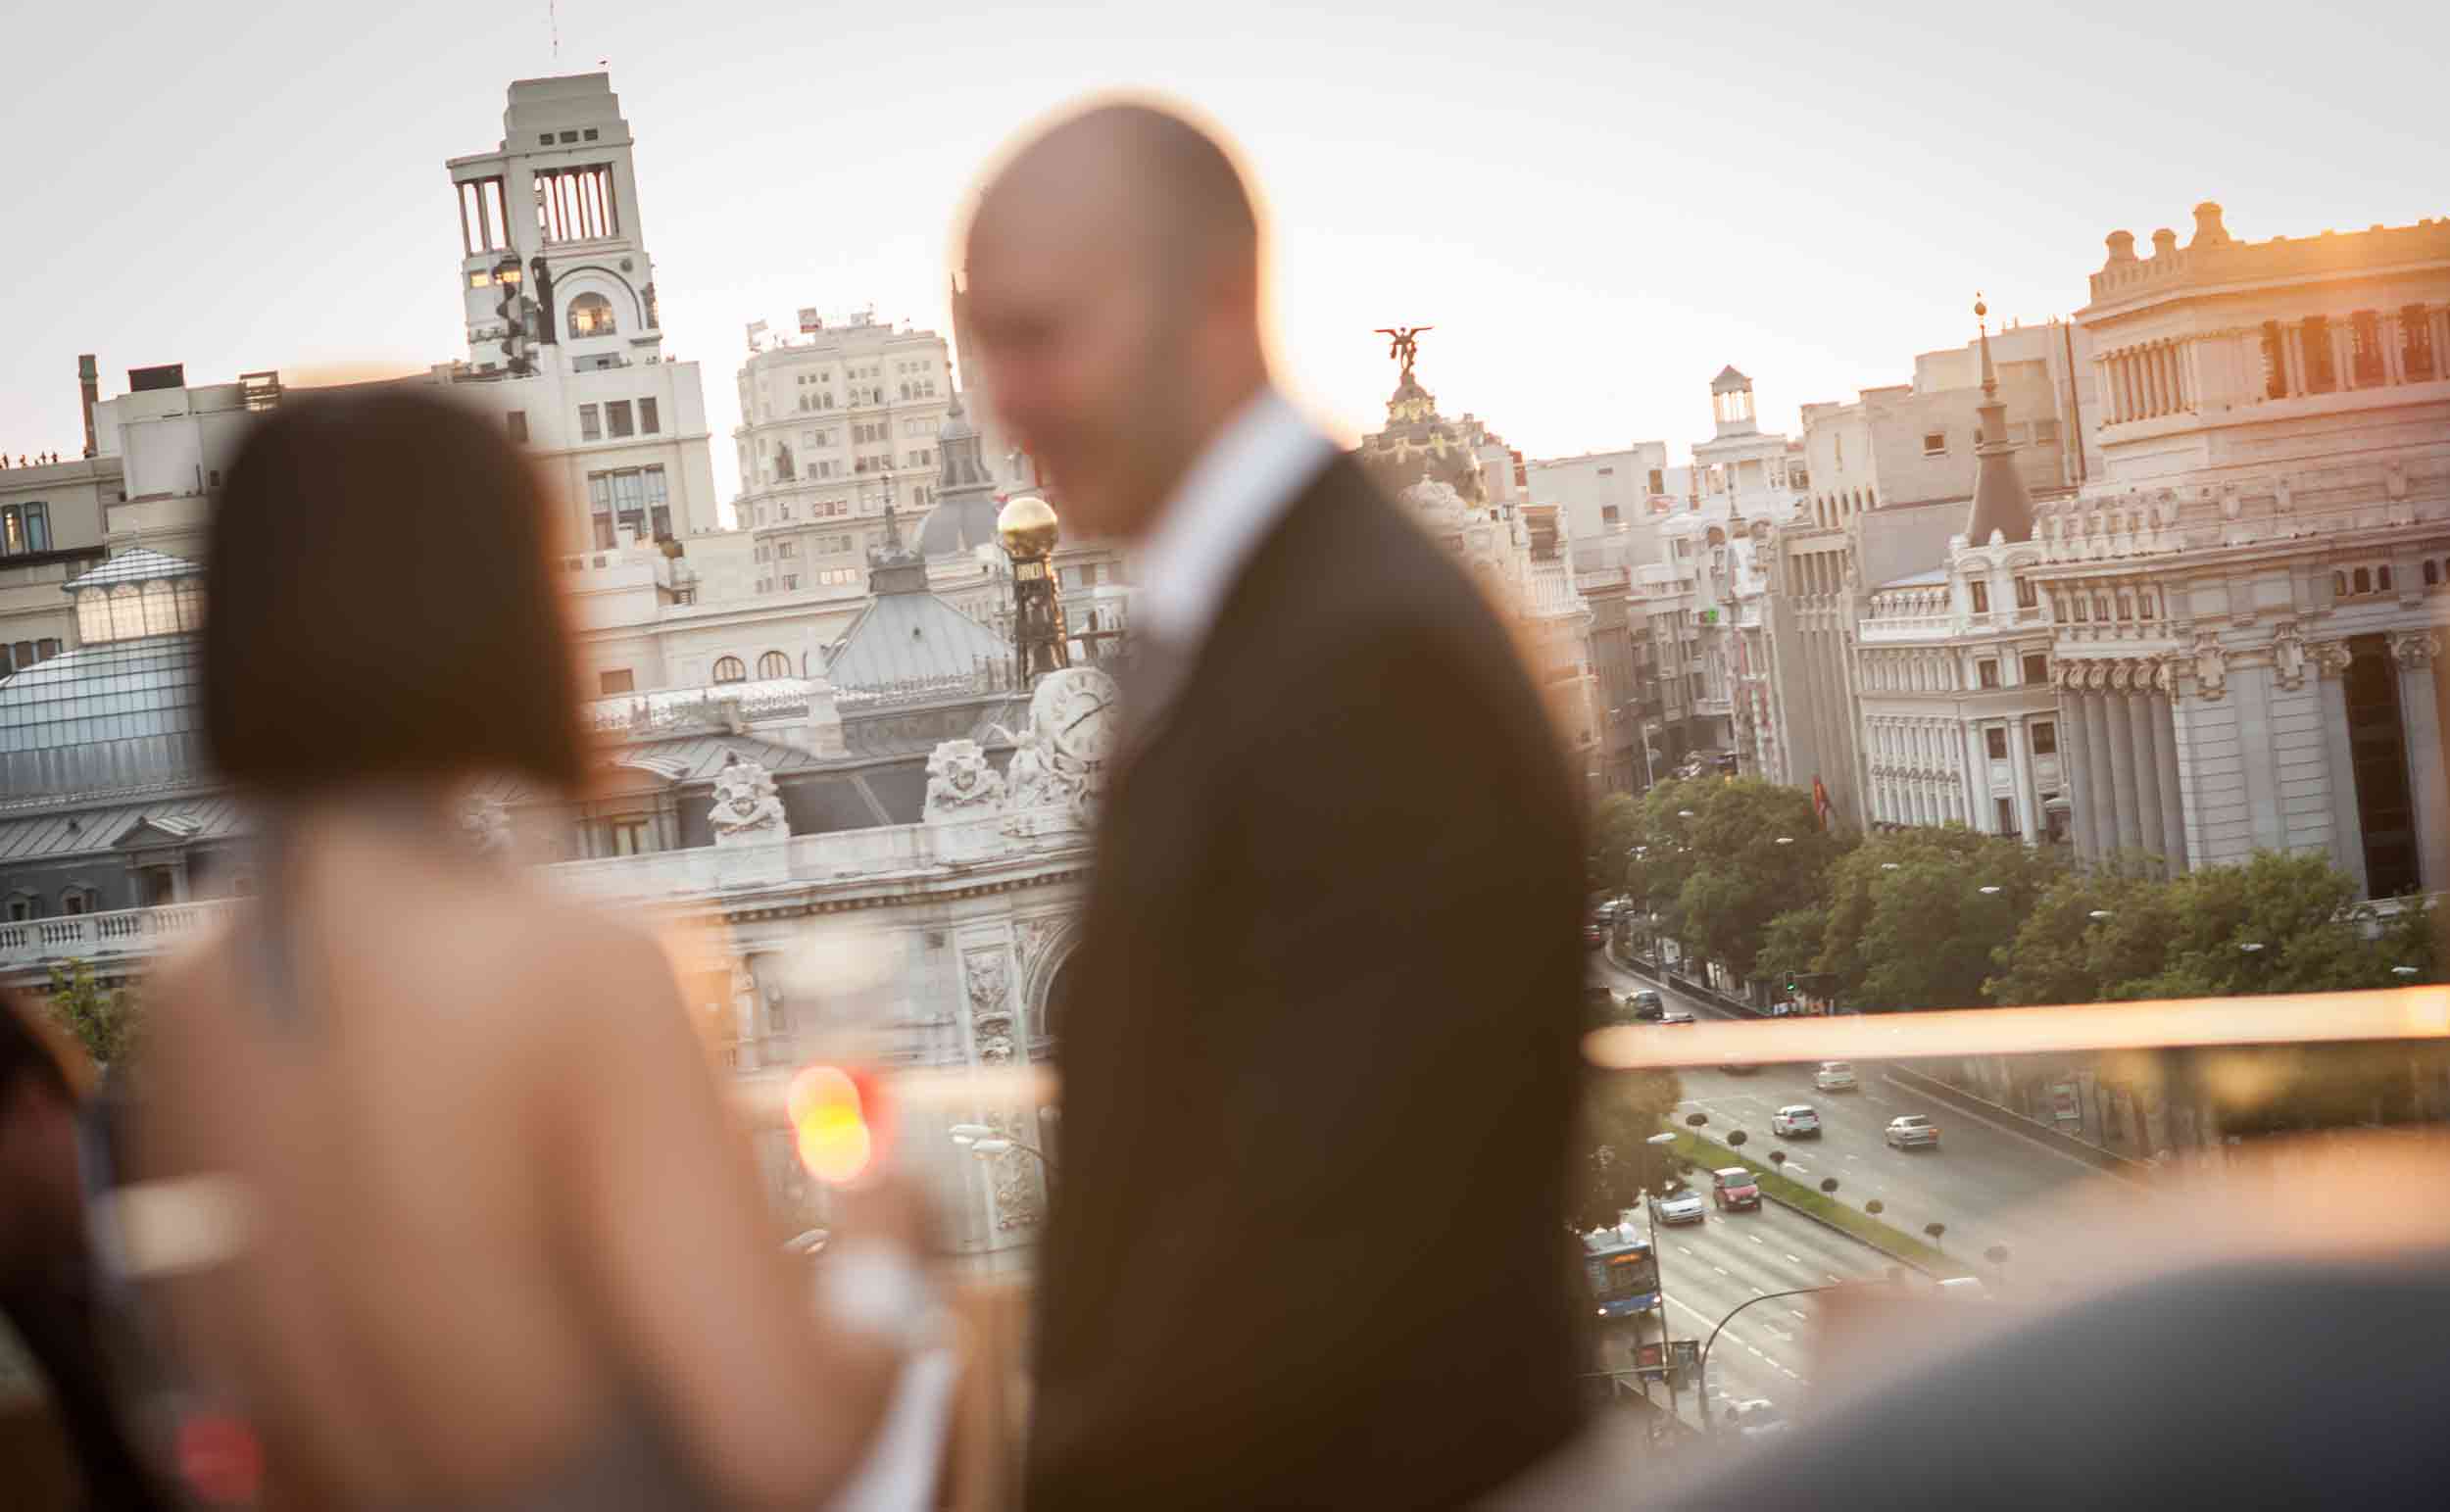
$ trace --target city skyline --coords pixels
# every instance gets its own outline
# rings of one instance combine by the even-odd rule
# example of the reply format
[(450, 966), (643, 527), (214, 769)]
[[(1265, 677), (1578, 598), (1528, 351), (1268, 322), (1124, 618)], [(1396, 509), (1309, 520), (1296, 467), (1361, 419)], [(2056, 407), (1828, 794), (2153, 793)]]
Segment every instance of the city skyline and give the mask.
[[(898, 18), (860, 34), (871, 68), (776, 8), (742, 7), (675, 34), (662, 12), (562, 5), (558, 69), (542, 6), (479, 35), (401, 13), (324, 40), (301, 9), (272, 7), (234, 32), (217, 20), (165, 9), (136, 49), (85, 50), (72, 19), (38, 22), (62, 66), (29, 82), (27, 119), (65, 121), (47, 234), (0, 252), (21, 297), (1, 382), (0, 449), (74, 453), (75, 355), (96, 352), (111, 394), (132, 366), (182, 361), (198, 382), (274, 366), (295, 382), (335, 370), (415, 371), (458, 349), (455, 221), (443, 160), (494, 146), (510, 78), (607, 68), (638, 135), (643, 227), (661, 270), (668, 353), (703, 365), (710, 429), (727, 439), (748, 322), (861, 308), (952, 335), (944, 289), (962, 200), (982, 163), (1025, 122), (1095, 87), (1151, 87), (1215, 119), (1244, 150), (1273, 220), (1279, 343), (1287, 384), (1348, 442), (1374, 425), (1396, 375), (1375, 326), (1432, 322), (1420, 371), (1448, 414), (1476, 413), (1530, 457), (1568, 456), (1660, 438), (1676, 461), (1706, 431), (1708, 376), (1730, 363), (1755, 377), (1764, 428), (1794, 431), (1798, 406), (1907, 378), (1913, 353), (1964, 342), (1978, 286), (2000, 319), (2038, 320), (2078, 309), (2108, 231), (2183, 227), (2196, 200), (2219, 199), (2243, 239), (2405, 223), (2450, 211), (2412, 146), (2425, 127), (2415, 92), (2371, 91), (2328, 60), (2382, 60), (2422, 41), (2375, 17), (2329, 17), (2312, 33), (2196, 6), (2111, 27), (2064, 8), (2014, 36), (1936, 37), (1916, 26), (1775, 7), (1716, 18), (1516, 14), (1506, 38), (1433, 4), (1400, 24), (1262, 10), (1234, 37), (1202, 35), (1199, 13)], [(227, 83), (188, 68), (216, 44), (247, 63)], [(714, 446), (718, 495), (738, 494), (730, 447)], [(2271, 78), (2261, 60), (2284, 43), (2292, 75)]]

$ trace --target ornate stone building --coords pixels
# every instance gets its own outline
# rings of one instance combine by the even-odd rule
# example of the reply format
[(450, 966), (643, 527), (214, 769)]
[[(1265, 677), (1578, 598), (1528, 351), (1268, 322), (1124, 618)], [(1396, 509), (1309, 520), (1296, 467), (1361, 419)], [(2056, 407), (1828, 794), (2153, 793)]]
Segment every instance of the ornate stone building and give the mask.
[(2099, 423), (2105, 472), (2074, 497), (2035, 507), (2034, 577), (2048, 606), (2079, 852), (2157, 854), (2173, 868), (2239, 860), (2258, 849), (2326, 853), (2376, 897), (2450, 887), (2450, 772), (2443, 766), (2441, 635), (2450, 543), (2450, 220), (2249, 244), (2230, 236), (2218, 205), (2203, 204), (2187, 244), (2162, 229), (2147, 260), (2118, 231), (2078, 320), (2090, 337), (2106, 405)]

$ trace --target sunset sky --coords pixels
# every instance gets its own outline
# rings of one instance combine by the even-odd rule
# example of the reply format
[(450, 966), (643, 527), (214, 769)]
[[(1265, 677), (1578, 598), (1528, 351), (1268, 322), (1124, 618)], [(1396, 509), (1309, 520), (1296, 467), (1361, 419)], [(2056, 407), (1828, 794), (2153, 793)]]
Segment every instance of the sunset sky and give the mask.
[(1253, 166), (1277, 230), (1280, 334), (1290, 385), (1347, 438), (1374, 425), (1395, 376), (1376, 325), (1425, 323), (1420, 373), (1448, 413), (1475, 412), (1535, 458), (1666, 439), (1676, 457), (1708, 429), (1707, 379), (1729, 362), (1755, 377), (1765, 426), (1794, 429), (1796, 406), (1909, 376), (1911, 354), (1966, 340), (1977, 287), (1999, 316), (2037, 319), (2077, 309), (2111, 229), (2188, 228), (2196, 200), (2222, 200), (2233, 234), (2254, 239), (2450, 215), (2439, 66), (2450, 45), (2442, 9), (2352, 2), (2329, 14), (2208, 4), (1854, 8), (1825, 5), (1053, 5), (910, 15), (911, 6), (558, 3), (558, 67), (546, 4), (264, 4), (63, 7), (12, 27), (11, 234), (0, 240), (9, 338), (0, 345), (0, 448), (76, 450), (75, 355), (96, 352), (112, 395), (129, 366), (183, 360), (192, 382), (354, 366), (408, 370), (461, 355), (458, 220), (443, 160), (495, 147), (511, 78), (607, 68), (639, 141), (638, 174), (670, 354), (702, 363), (720, 493), (733, 495), (733, 380), (748, 320), (862, 307), (945, 331), (949, 237), (978, 164), (1024, 122), (1083, 91), (1121, 85), (1170, 92), (1224, 123)]

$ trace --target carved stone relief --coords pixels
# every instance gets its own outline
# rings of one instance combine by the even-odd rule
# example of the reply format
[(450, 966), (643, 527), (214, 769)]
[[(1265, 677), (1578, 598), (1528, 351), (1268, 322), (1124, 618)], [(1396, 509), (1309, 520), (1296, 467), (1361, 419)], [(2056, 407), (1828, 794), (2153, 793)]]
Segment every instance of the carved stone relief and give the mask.
[(963, 953), (965, 989), (971, 1014), (972, 1040), (976, 1060), (981, 1065), (1010, 1065), (1017, 1060), (1013, 1011), (1011, 1006), (1009, 958), (1002, 946), (974, 949)]

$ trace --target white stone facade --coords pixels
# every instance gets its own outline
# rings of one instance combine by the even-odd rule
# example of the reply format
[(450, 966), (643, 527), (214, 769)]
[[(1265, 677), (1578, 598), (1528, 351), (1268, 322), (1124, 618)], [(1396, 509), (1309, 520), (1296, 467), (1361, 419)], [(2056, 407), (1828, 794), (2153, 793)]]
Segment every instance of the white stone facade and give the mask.
[(2049, 601), (2082, 854), (2145, 850), (2189, 866), (2240, 860), (2259, 848), (2326, 854), (2376, 896), (2450, 886), (2450, 780), (2441, 754), (2444, 694), (2438, 651), (2450, 545), (2450, 220), (2308, 239), (2238, 243), (2207, 204), (2185, 248), (2165, 229), (2147, 261), (2118, 232), (2080, 321), (2091, 332), (2107, 403), (2100, 429), (2107, 475), (2076, 497), (2037, 510), (2035, 575)]

